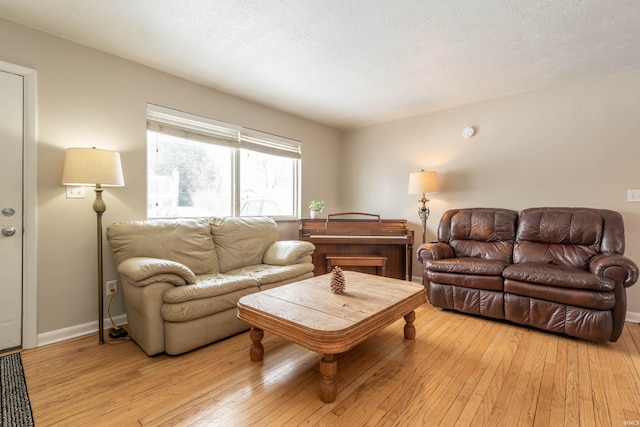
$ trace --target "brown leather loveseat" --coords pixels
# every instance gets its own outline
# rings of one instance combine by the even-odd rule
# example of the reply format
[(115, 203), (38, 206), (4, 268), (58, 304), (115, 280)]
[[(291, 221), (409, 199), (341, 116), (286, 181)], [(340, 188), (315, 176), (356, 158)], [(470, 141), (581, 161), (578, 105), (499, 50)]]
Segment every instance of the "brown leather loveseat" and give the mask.
[(597, 342), (616, 341), (622, 332), (626, 313), (626, 289), (638, 280), (638, 266), (624, 255), (624, 226), (621, 214), (609, 210), (585, 208), (533, 208), (518, 212), (506, 209), (471, 208), (450, 210), (444, 213), (438, 228), (438, 242), (420, 245), (416, 254), (423, 265), (424, 284), (432, 306), (499, 319)]

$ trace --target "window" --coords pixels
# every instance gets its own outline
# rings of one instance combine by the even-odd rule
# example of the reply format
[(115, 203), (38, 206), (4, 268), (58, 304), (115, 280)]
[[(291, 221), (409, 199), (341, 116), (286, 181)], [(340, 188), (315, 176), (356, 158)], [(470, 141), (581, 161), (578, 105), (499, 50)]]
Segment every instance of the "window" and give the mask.
[(207, 216), (256, 216), (297, 217), (299, 213), (299, 184), (301, 148), (301, 142), (231, 125), (149, 104), (147, 112), (147, 214), (149, 218)]

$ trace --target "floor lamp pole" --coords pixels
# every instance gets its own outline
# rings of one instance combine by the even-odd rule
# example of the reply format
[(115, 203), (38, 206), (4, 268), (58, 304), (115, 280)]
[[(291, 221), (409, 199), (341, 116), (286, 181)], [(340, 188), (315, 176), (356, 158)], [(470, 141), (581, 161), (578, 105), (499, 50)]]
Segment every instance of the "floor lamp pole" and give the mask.
[(96, 189), (95, 187), (96, 198), (93, 204), (93, 209), (96, 213), (97, 217), (97, 253), (98, 275), (98, 308), (99, 316), (98, 323), (99, 345), (104, 343), (103, 323), (104, 321), (103, 310), (103, 265), (102, 242), (102, 216), (106, 209), (106, 206), (102, 198), (102, 192), (103, 190), (100, 184), (96, 184)]
[(422, 243), (426, 243), (426, 223), (430, 212), (429, 207), (425, 204), (430, 200), (425, 197), (425, 193), (423, 193), (423, 197), (419, 200), (422, 205), (419, 207), (418, 212), (419, 216), (422, 221)]

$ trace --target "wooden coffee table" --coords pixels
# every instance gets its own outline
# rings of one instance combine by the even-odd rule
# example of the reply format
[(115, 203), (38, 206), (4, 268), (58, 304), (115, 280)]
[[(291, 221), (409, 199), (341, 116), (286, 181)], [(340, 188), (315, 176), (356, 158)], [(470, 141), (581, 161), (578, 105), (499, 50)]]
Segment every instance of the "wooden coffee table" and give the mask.
[(242, 297), (238, 304), (238, 318), (252, 325), (250, 336), (251, 341), (250, 356), (252, 361), (263, 361), (264, 349), (261, 343), (265, 330), (323, 355), (320, 365), (321, 376), (320, 395), (323, 402), (330, 403), (336, 399), (335, 376), (337, 372), (336, 354), (345, 352), (401, 317), (405, 319), (404, 333), (405, 339), (415, 340), (415, 309), (425, 303), (426, 295), (423, 285), (406, 281), (345, 270), (346, 290), (341, 296), (330, 291), (330, 273)]

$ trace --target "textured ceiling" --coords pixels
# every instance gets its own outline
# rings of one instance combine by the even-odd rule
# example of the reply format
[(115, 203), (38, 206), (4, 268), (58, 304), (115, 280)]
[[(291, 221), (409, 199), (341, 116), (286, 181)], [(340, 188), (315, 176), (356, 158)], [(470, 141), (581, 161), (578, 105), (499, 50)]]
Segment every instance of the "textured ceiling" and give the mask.
[(0, 0), (0, 17), (176, 75), (269, 106), (340, 129), (348, 129), (547, 86), (605, 75), (640, 67), (640, 0), (243, 0)]

